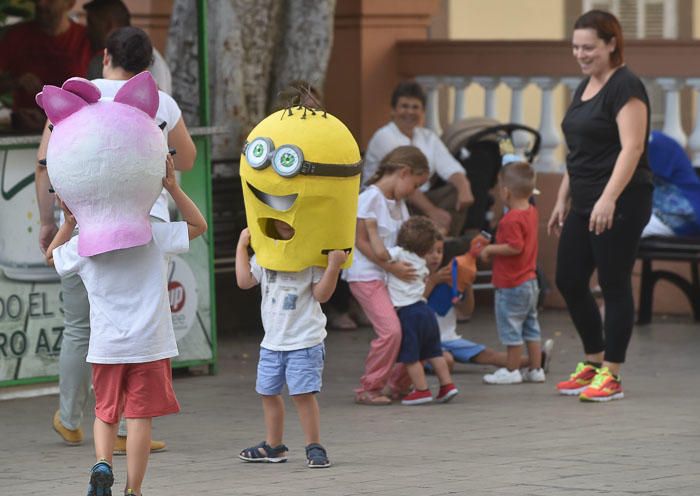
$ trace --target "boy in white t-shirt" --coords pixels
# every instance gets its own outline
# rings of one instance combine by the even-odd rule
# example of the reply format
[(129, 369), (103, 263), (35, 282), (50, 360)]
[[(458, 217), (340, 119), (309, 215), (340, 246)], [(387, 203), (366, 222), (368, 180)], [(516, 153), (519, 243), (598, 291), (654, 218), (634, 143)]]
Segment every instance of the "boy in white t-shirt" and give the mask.
[[(236, 276), (238, 287), (248, 289), (260, 284), (262, 292), (261, 314), (265, 333), (261, 346), (257, 372), (256, 391), (261, 395), (267, 431), (265, 440), (255, 446), (242, 450), (238, 456), (242, 461), (275, 463), (286, 462), (288, 448), (282, 443), (284, 426), (284, 404), (281, 393), (285, 383), (296, 406), (305, 435), (307, 464), (309, 468), (324, 468), (330, 466), (326, 450), (320, 443), (320, 413), (315, 394), (321, 390), (325, 350), (323, 342), (326, 336), (326, 318), (319, 305), (328, 300), (334, 292), (340, 271), (348, 256), (343, 250), (329, 251), (327, 268), (311, 267), (299, 272), (284, 272), (267, 269), (256, 264), (255, 256), (249, 257), (250, 233), (247, 227), (241, 233), (236, 252)], [(294, 227), (275, 219), (273, 224), (280, 239), (289, 240), (295, 235)]]
[(125, 494), (140, 495), (151, 446), (151, 425), (153, 417), (177, 413), (179, 406), (172, 387), (170, 359), (178, 354), (172, 323), (167, 285), (167, 267), (163, 257), (189, 251), (189, 241), (207, 231), (207, 224), (196, 205), (180, 188), (175, 178), (173, 158), (168, 156), (163, 186), (171, 195), (185, 222), (152, 223), (152, 240), (146, 245), (112, 251), (84, 258), (78, 254), (79, 235), (70, 238), (76, 226), (76, 219), (63, 203), (65, 221), (47, 250), (46, 257), (61, 276), (76, 273), (80, 276), (87, 290), (90, 306), (90, 321), (91, 331), (87, 361), (93, 364), (93, 384), (96, 398), (94, 433), (95, 451), (98, 462), (92, 468), (88, 494), (110, 496), (113, 482), (111, 463), (120, 415), (126, 416), (128, 429), (127, 480)]
[(401, 226), (397, 238), (397, 246), (386, 250), (380, 240), (375, 239), (374, 231), (370, 230), (370, 242), (378, 257), (386, 259), (386, 253), (381, 253), (382, 248), (387, 252), (391, 263), (404, 262), (410, 264), (416, 272), (416, 278), (406, 281), (389, 273), (387, 286), (393, 305), (396, 307), (402, 330), (402, 341), (397, 361), (404, 364), (407, 372), (415, 389), (401, 400), (403, 405), (415, 405), (433, 402), (433, 397), (428, 387), (422, 362), (426, 361), (433, 367), (440, 383), (439, 392), (435, 400), (441, 403), (448, 402), (459, 393), (453, 382), (440, 345), (440, 332), (434, 311), (428, 306), (424, 297), (425, 280), (429, 273), (424, 256), (430, 251), (437, 240), (441, 240), (442, 236), (435, 225), (429, 218), (421, 216), (413, 216)]

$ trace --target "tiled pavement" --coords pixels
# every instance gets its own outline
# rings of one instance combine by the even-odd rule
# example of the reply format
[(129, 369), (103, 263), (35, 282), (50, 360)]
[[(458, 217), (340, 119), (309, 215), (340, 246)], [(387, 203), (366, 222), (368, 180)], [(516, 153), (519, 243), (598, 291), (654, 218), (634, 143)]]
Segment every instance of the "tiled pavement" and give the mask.
[[(454, 378), (462, 393), (448, 405), (370, 407), (354, 405), (352, 391), (360, 374), (372, 331), (331, 332), (328, 339), (324, 390), (320, 397), (323, 441), (334, 465), (328, 470), (308, 470), (304, 464), (303, 437), (293, 409), (289, 410), (285, 443), (292, 449), (287, 464), (270, 465), (244, 464), (237, 459), (237, 451), (264, 439), (261, 405), (254, 391), (257, 339), (222, 341), (220, 348), (220, 372), (217, 376), (191, 375), (176, 378), (175, 385), (183, 413), (155, 421), (155, 438), (167, 440), (169, 451), (152, 455), (144, 488), (146, 496), (195, 495), (403, 495), (556, 496), (630, 495), (697, 496), (700, 492), (700, 327), (686, 318), (666, 321), (658, 317), (652, 325), (636, 329), (623, 375), (626, 399), (608, 404), (582, 404), (576, 399), (556, 396), (553, 384), (570, 372), (579, 358), (580, 344), (565, 313), (545, 312), (541, 319), (544, 335), (556, 337), (555, 355), (546, 385), (486, 386), (480, 380), (487, 367), (460, 366)], [(65, 447), (50, 427), (57, 396), (0, 402), (0, 480), (2, 495), (84, 495), (92, 459), (91, 433), (82, 447)], [(492, 316), (484, 311), (462, 329), (466, 337), (497, 345)], [(119, 495), (124, 484), (125, 459), (116, 457), (115, 495)], [(85, 424), (89, 432), (92, 418), (89, 411)]]

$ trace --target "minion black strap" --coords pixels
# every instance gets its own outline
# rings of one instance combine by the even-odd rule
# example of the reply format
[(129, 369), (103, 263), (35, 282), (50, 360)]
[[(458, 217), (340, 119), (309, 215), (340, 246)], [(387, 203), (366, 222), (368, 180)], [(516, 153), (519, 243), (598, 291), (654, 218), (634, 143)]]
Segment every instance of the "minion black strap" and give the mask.
[(311, 175), (329, 177), (350, 177), (361, 173), (363, 164), (362, 160), (354, 164), (348, 165), (332, 164), (316, 163), (304, 161), (299, 172), (300, 174), (307, 175)]

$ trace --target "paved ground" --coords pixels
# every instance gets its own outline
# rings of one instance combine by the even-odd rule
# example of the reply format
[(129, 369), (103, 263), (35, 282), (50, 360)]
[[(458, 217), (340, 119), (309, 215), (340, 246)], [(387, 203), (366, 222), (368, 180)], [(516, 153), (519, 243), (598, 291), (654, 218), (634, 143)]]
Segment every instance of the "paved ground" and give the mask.
[[(609, 404), (581, 404), (575, 399), (556, 396), (552, 384), (568, 373), (579, 357), (580, 346), (564, 313), (548, 312), (541, 317), (544, 331), (556, 339), (556, 351), (547, 385), (487, 386), (480, 382), (484, 367), (462, 366), (454, 378), (462, 393), (449, 405), (369, 407), (353, 405), (352, 392), (361, 371), (371, 331), (335, 332), (329, 336), (324, 391), (320, 397), (323, 439), (335, 466), (326, 470), (308, 470), (304, 464), (303, 438), (294, 411), (290, 411), (285, 442), (291, 449), (289, 463), (278, 465), (255, 465), (238, 462), (236, 452), (264, 438), (260, 404), (253, 390), (257, 343), (254, 339), (221, 343), (221, 370), (218, 376), (192, 375), (175, 379), (175, 385), (183, 413), (156, 421), (155, 436), (168, 442), (170, 451), (153, 455), (143, 492), (148, 496), (187, 494), (228, 495), (477, 495), (481, 496), (700, 495), (700, 388), (699, 384), (700, 328), (687, 320), (667, 321), (657, 318), (653, 325), (636, 329), (623, 377), (627, 399)], [(90, 436), (82, 447), (65, 447), (49, 427), (57, 396), (0, 402), (0, 482), (3, 494), (74, 496), (85, 494), (88, 470), (93, 462)], [(492, 345), (497, 343), (490, 314), (482, 313), (464, 328), (465, 334)], [(125, 460), (116, 458), (115, 496), (123, 486)]]

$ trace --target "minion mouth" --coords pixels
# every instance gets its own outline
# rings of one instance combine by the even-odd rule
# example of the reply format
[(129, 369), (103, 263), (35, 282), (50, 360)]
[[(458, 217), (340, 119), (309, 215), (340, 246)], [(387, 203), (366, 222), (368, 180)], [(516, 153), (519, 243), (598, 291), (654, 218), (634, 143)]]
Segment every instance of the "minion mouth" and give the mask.
[(269, 194), (261, 191), (251, 185), (250, 183), (246, 182), (247, 185), (259, 201), (271, 208), (278, 211), (287, 211), (292, 207), (298, 195), (298, 194), (283, 195), (279, 196)]

